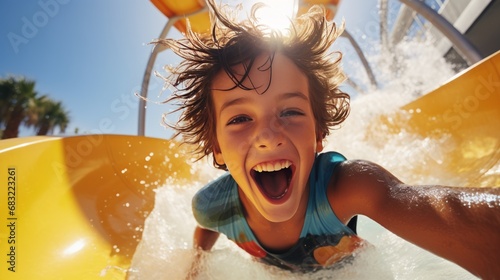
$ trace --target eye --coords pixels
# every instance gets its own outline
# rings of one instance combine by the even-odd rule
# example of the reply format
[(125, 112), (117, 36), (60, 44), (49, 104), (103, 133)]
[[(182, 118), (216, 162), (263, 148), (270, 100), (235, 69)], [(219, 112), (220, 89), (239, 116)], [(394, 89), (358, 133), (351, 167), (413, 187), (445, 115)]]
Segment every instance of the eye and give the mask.
[(237, 116), (235, 117), (230, 119), (227, 125), (234, 125), (243, 123), (248, 122), (253, 120), (250, 117), (246, 116)]
[(302, 116), (305, 114), (301, 111), (296, 109), (288, 109), (281, 112), (280, 117), (285, 117), (298, 116)]

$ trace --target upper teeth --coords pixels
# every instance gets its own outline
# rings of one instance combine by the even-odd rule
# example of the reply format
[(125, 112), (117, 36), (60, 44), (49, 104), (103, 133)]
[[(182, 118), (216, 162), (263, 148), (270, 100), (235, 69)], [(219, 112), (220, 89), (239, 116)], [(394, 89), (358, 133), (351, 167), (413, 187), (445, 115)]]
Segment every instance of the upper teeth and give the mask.
[(254, 170), (258, 172), (262, 172), (264, 171), (266, 172), (279, 171), (279, 170), (287, 168), (291, 166), (291, 162), (287, 160), (283, 160), (283, 161), (274, 162), (274, 163), (269, 162), (265, 163), (261, 163), (255, 166), (253, 169)]

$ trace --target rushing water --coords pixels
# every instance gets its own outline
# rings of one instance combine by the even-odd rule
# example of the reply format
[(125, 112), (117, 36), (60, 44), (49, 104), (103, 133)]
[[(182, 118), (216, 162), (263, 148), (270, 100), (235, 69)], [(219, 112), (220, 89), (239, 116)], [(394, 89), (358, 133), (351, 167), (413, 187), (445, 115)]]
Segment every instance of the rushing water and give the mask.
[[(398, 107), (411, 101), (419, 94), (438, 86), (453, 75), (451, 69), (430, 46), (411, 43), (398, 49), (400, 68), (397, 74), (382, 74), (393, 72), (382, 70), (392, 66), (379, 65), (377, 75), (384, 84), (382, 90), (374, 90), (370, 93), (357, 96), (352, 103), (352, 111), (350, 116), (340, 129), (333, 131), (327, 142), (325, 150), (333, 150), (341, 152), (348, 158), (361, 158), (376, 162), (387, 168), (404, 181), (416, 184), (425, 183), (429, 180), (449, 185), (458, 185), (464, 181), (456, 181), (452, 175), (441, 172), (437, 168), (435, 173), (424, 176), (415, 176), (413, 169), (414, 165), (423, 164), (428, 153), (422, 152), (431, 149), (434, 155), (439, 154), (439, 143), (413, 135), (401, 133), (388, 137), (382, 145), (376, 138), (385, 132), (377, 127), (377, 116), (395, 111)], [(353, 264), (331, 271), (322, 271), (311, 274), (294, 274), (264, 265), (254, 261), (233, 243), (221, 236), (211, 252), (204, 255), (202, 269), (199, 279), (384, 279), (477, 279), (456, 265), (431, 254), (401, 239), (366, 217), (360, 217), (358, 228), (359, 235), (375, 246), (358, 254)], [(170, 184), (157, 190), (155, 208), (146, 221), (142, 240), (135, 254), (129, 275), (129, 279), (183, 279), (188, 271), (192, 257), (192, 235), (195, 223), (191, 210), (191, 198), (203, 182), (193, 182), (193, 184), (181, 185)], [(197, 167), (200, 172), (207, 174), (205, 182), (221, 174), (204, 161)], [(388, 58), (375, 58), (370, 59), (380, 63)]]

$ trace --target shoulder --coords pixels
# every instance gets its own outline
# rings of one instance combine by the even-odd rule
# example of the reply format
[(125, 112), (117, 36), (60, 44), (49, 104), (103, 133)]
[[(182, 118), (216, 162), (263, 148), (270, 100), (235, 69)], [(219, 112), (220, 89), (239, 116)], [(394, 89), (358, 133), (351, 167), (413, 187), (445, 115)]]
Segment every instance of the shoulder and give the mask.
[(315, 160), (311, 175), (313, 175), (312, 178), (319, 178), (317, 179), (323, 178), (328, 182), (332, 173), (339, 163), (343, 162), (347, 159), (343, 155), (337, 152), (332, 151), (318, 154)]
[(227, 173), (212, 181), (203, 187), (197, 192), (193, 198), (193, 204), (200, 205), (205, 205), (205, 204), (219, 200), (221, 198), (221, 194), (224, 194), (230, 191), (231, 187), (235, 180)]
[(336, 173), (340, 186), (353, 187), (360, 187), (370, 188), (380, 184), (387, 185), (400, 184), (401, 182), (391, 173), (381, 166), (373, 162), (364, 160), (346, 160), (341, 163), (336, 171)]
[(204, 227), (211, 228), (211, 224), (214, 222), (214, 218), (229, 205), (230, 205), (233, 200), (238, 198), (233, 197), (235, 185), (236, 184), (233, 178), (227, 173), (206, 185), (195, 194), (192, 200), (192, 208), (194, 216), (198, 223)]
[(364, 160), (347, 160), (340, 163), (336, 169), (329, 183), (328, 198), (335, 212), (347, 219), (354, 215), (361, 214), (369, 216), (378, 211), (380, 206), (384, 204), (384, 201), (388, 195), (389, 187), (402, 184), (397, 178), (378, 164)]

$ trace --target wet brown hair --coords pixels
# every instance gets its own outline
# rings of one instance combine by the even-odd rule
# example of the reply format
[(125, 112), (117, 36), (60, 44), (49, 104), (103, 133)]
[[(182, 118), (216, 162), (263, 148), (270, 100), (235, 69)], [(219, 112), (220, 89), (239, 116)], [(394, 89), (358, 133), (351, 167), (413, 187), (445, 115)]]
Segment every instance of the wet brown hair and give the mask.
[[(155, 43), (169, 48), (184, 60), (176, 67), (168, 69), (171, 75), (166, 78), (166, 82), (175, 89), (172, 95), (166, 102), (176, 102), (178, 108), (173, 112), (182, 111), (179, 121), (174, 125), (165, 124), (175, 129), (175, 137), (181, 135), (184, 142), (195, 145), (196, 151), (201, 154), (200, 158), (211, 154), (217, 145), (214, 108), (211, 91), (213, 78), (223, 69), (234, 82), (236, 87), (253, 91), (242, 84), (251, 68), (242, 76), (234, 73), (233, 66), (244, 63), (251, 66), (257, 57), (264, 53), (272, 54), (279, 52), (295, 63), (308, 79), (312, 106), (318, 135), (323, 138), (329, 134), (329, 130), (343, 122), (349, 114), (349, 95), (337, 88), (346, 78), (340, 67), (341, 53), (328, 51), (341, 32), (343, 28), (338, 29), (336, 25), (325, 18), (325, 10), (316, 5), (307, 12), (292, 21), (289, 34), (281, 33), (259, 23), (254, 14), (263, 5), (255, 4), (248, 20), (241, 22), (231, 19), (229, 14), (209, 0), (207, 2), (210, 8), (212, 21), (212, 34), (198, 34), (188, 30), (184, 38), (178, 40), (166, 39), (155, 41)], [(226, 170), (226, 166), (218, 164), (214, 159), (214, 167)]]

